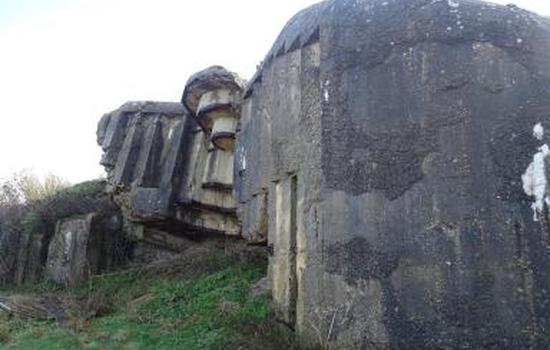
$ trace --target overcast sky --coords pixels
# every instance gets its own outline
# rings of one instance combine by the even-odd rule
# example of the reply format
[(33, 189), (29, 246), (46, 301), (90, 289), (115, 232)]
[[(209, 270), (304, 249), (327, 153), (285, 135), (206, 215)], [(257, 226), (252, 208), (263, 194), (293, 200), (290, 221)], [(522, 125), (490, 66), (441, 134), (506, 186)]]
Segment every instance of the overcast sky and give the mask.
[[(64, 0), (0, 0), (0, 178), (21, 169), (30, 168), (40, 175), (53, 173), (73, 182), (94, 178), (104, 173), (98, 164), (101, 152), (95, 141), (96, 123), (103, 113), (113, 110), (128, 100), (178, 101), (188, 76), (197, 71), (213, 64), (220, 64), (249, 78), (270, 47), (287, 20), (300, 9), (318, 1), (311, 0)], [(507, 4), (513, 2), (519, 6), (550, 16), (550, 0), (493, 1)]]

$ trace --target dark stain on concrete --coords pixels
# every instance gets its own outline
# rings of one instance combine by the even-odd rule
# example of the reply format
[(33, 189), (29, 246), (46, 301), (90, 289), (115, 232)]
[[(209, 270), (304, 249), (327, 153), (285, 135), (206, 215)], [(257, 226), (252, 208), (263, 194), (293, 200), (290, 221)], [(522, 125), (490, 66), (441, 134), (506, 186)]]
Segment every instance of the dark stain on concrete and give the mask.
[[(328, 247), (327, 261), (325, 268), (326, 272), (342, 276), (347, 284), (356, 288), (362, 288), (361, 281), (375, 280), (380, 283), (382, 294), (380, 301), (383, 313), (382, 320), (389, 337), (388, 349), (397, 350), (428, 349), (529, 350), (547, 349), (550, 339), (545, 331), (549, 325), (550, 304), (547, 293), (538, 293), (534, 295), (533, 333), (519, 336), (509, 334), (503, 326), (499, 310), (498, 298), (495, 294), (495, 274), (488, 262), (482, 236), (478, 229), (471, 227), (464, 234), (464, 243), (469, 252), (469, 257), (463, 257), (464, 261), (449, 272), (440, 288), (443, 288), (442, 299), (429, 306), (437, 317), (429, 319), (408, 312), (400, 300), (401, 295), (413, 292), (397, 287), (391, 276), (399, 269), (400, 261), (407, 254), (403, 252), (384, 252), (374, 248), (364, 238), (357, 236), (347, 243), (336, 243)], [(545, 279), (550, 278), (550, 273), (531, 263), (547, 258), (548, 253), (540, 244), (540, 237), (532, 236), (526, 238), (524, 250), (517, 254), (527, 254), (526, 259), (530, 262), (528, 267), (534, 274), (534, 286), (540, 291), (545, 291)], [(456, 285), (459, 274), (465, 273), (471, 276), (471, 282), (465, 291)], [(334, 329), (337, 337), (349, 324), (343, 324), (341, 329)], [(366, 337), (363, 341), (366, 350), (373, 345)], [(522, 215), (531, 215), (528, 209)], [(518, 309), (524, 306), (509, 305)]]

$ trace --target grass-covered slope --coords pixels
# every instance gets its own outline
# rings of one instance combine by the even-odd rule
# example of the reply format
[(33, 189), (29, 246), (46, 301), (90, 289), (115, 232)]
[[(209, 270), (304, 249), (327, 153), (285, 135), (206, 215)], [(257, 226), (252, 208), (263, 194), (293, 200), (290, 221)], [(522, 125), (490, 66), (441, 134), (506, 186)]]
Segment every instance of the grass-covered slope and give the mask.
[(249, 288), (265, 274), (265, 263), (242, 254), (198, 251), (186, 254), (176, 260), (142, 268), (119, 272), (97, 277), (83, 285), (67, 290), (58, 290), (43, 285), (35, 287), (34, 293), (46, 291), (70, 300), (75, 300), (77, 306), (63, 322), (18, 320), (14, 318), (2, 317), (0, 321), (0, 349), (41, 349), (45, 350), (64, 349), (184, 349), (188, 350), (229, 349), (294, 349), (287, 331), (272, 319), (266, 297), (251, 297)]

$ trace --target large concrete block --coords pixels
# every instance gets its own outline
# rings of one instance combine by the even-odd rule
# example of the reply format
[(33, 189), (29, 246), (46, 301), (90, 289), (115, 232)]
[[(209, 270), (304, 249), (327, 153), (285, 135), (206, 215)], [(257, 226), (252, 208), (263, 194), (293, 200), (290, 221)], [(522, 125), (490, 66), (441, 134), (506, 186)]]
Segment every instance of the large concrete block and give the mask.
[[(202, 129), (181, 103), (143, 102), (129, 102), (103, 117), (98, 124), (98, 142), (104, 150), (103, 164), (107, 170), (110, 192), (123, 211), (127, 226), (142, 225), (141, 230), (154, 230), (174, 235), (208, 235), (212, 234), (238, 236), (241, 230), (236, 216), (236, 205), (232, 194), (233, 184), (233, 152), (217, 148), (210, 142), (209, 129)], [(208, 80), (197, 81), (193, 78), (189, 81), (200, 94), (189, 99), (194, 101), (208, 90)], [(177, 244), (171, 250), (178, 250)]]
[[(274, 246), (269, 272), (276, 304), (282, 319), (293, 324), (303, 339), (331, 344), (334, 348), (449, 349), (465, 348), (540, 349), (550, 347), (550, 259), (547, 173), (550, 114), (550, 21), (513, 6), (500, 6), (477, 1), (369, 0), (328, 0), (300, 12), (284, 29), (245, 93), (235, 151), (235, 189), (244, 228), (255, 227), (263, 214), (257, 208), (257, 197), (264, 192), (268, 198), (268, 244)], [(288, 233), (289, 202), (284, 184), (290, 173), (297, 178), (296, 239)]]
[(0, 285), (5, 285), (13, 282), (15, 275), (17, 259), (17, 255), (12, 252), (19, 250), (19, 234), (9, 227), (5, 225), (0, 225)]
[(103, 215), (95, 213), (60, 220), (57, 224), (55, 233), (50, 243), (46, 266), (46, 276), (57, 283), (65, 285), (73, 285), (84, 280), (88, 277), (106, 271), (120, 264), (127, 254), (126, 239), (121, 231), (122, 219), (117, 215)]
[(44, 270), (44, 259), (47, 248), (44, 244), (44, 234), (24, 232), (18, 232), (19, 238), (19, 246), (17, 250), (17, 257), (14, 283), (18, 285), (37, 283), (42, 279)]
[(32, 234), (27, 232), (21, 231), (17, 228), (6, 225), (0, 225), (0, 285), (18, 285), (36, 283), (41, 279), (43, 270), (43, 239), (45, 237), (41, 234)]

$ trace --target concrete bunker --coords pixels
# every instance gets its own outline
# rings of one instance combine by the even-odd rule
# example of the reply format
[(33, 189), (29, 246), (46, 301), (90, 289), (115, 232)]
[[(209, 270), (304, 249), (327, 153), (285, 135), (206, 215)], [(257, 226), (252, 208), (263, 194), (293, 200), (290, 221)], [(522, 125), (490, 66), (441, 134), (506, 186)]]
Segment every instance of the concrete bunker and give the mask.
[[(436, 349), (477, 348), (524, 349), (549, 347), (550, 340), (545, 331), (550, 324), (550, 256), (547, 243), (548, 210), (544, 209), (546, 166), (544, 127), (549, 123), (550, 27), (548, 20), (513, 6), (500, 6), (477, 1), (343, 1), (324, 1), (297, 14), (284, 29), (244, 93), (235, 150), (235, 185), (243, 236), (258, 235), (258, 228), (265, 228), (268, 245), (274, 247), (269, 270), (274, 303), (281, 319), (291, 325), (307, 343), (324, 342), (341, 349), (367, 349), (377, 346), (394, 349)], [(524, 192), (522, 177), (531, 184)], [(539, 168), (539, 181), (533, 178)]]
[(223, 67), (211, 67), (189, 78), (180, 104), (130, 103), (107, 115), (100, 123), (98, 139), (106, 152), (102, 162), (108, 170), (112, 190), (141, 240), (177, 247), (177, 237), (220, 235), (243, 238), (254, 244), (265, 244), (270, 252), (269, 276), (274, 304), (280, 319), (295, 329), (306, 345), (323, 344), (344, 349), (456, 349), (460, 348), (543, 349), (550, 346), (550, 262), (547, 191), (547, 135), (543, 131), (550, 126), (550, 21), (513, 6), (500, 6), (472, 0), (454, 1), (395, 0), (328, 0), (301, 11), (285, 26), (257, 73), (247, 84)]

